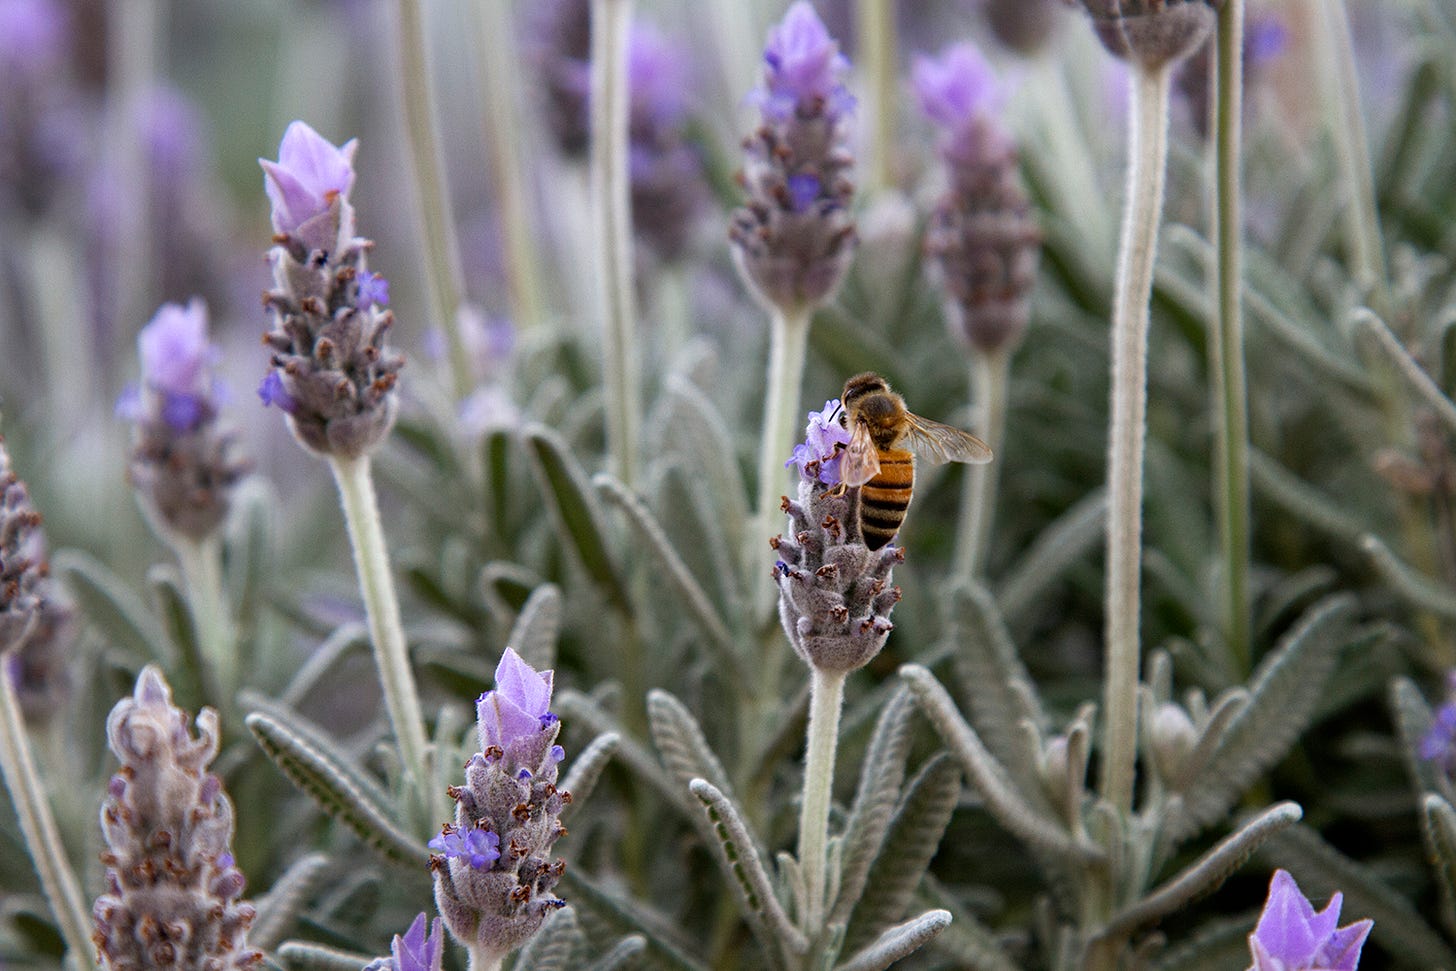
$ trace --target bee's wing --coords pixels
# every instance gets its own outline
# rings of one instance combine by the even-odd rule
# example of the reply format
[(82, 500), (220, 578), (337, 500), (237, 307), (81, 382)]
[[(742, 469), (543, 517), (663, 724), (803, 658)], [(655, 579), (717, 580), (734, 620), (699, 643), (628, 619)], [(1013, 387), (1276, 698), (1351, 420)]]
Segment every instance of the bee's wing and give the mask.
[(858, 487), (874, 478), (880, 471), (878, 452), (869, 433), (868, 425), (862, 421), (855, 421), (853, 425), (850, 442), (841, 458), (840, 469), (840, 477), (842, 482), (851, 487)]
[(909, 450), (937, 464), (941, 464), (952, 461), (975, 464), (987, 463), (992, 460), (992, 450), (976, 436), (957, 428), (912, 414), (907, 414), (907, 432), (903, 443)]

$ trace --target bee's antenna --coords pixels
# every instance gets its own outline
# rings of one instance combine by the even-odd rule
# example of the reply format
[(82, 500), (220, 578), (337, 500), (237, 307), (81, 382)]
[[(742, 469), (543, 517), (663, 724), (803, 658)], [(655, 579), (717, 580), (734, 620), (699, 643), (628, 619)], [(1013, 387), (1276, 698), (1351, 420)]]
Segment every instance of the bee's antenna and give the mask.
[(834, 410), (829, 417), (829, 421), (832, 422), (838, 417), (842, 415), (844, 410), (842, 402), (837, 400), (837, 402)]

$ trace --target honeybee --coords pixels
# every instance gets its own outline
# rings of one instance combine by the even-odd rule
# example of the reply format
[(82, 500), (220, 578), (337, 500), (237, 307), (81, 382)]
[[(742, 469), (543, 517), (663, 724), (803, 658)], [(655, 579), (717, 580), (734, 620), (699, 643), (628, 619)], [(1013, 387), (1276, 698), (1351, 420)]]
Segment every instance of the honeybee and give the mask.
[(951, 461), (978, 464), (992, 461), (992, 450), (977, 437), (960, 429), (915, 415), (906, 408), (904, 401), (878, 373), (864, 372), (846, 381), (841, 397), (841, 423), (850, 430), (850, 441), (841, 457), (840, 476), (845, 487), (860, 487), (860, 525), (866, 547), (873, 550), (883, 547), (895, 536), (905, 517), (913, 493), (915, 456), (940, 464)]

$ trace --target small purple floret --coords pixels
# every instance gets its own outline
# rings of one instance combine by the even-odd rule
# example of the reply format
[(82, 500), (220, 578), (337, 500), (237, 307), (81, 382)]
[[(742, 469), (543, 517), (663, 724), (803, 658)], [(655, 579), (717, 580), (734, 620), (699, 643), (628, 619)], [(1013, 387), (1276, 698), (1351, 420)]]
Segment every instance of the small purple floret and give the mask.
[(270, 369), (260, 383), (257, 393), (264, 406), (275, 405), (286, 413), (292, 413), (296, 407), (296, 402), (283, 385), (282, 377), (278, 371)]
[(803, 212), (819, 197), (822, 189), (822, 182), (816, 175), (805, 173), (799, 173), (789, 177), (787, 182), (794, 212)]
[(208, 317), (206, 307), (200, 298), (194, 298), (185, 306), (173, 303), (164, 304), (138, 335), (138, 349), (141, 362), (143, 383), (149, 388), (165, 395), (194, 396), (206, 394), (210, 389), (209, 369), (217, 357), (217, 351), (208, 339)]
[(801, 477), (830, 485), (838, 485), (840, 481), (840, 461), (843, 448), (849, 444), (850, 432), (836, 418), (841, 406), (839, 399), (828, 400), (821, 412), (811, 412), (806, 430), (806, 441), (795, 446), (792, 455), (785, 464), (786, 468), (797, 464)]
[(808, 0), (796, 0), (780, 23), (771, 29), (763, 58), (769, 70), (766, 74), (766, 90), (758, 93), (759, 105), (766, 118), (783, 121), (802, 107), (811, 109), (820, 102), (827, 107), (832, 118), (851, 109), (854, 102), (841, 80), (849, 64)]
[(429, 923), (429, 935), (426, 935), (426, 914), (420, 913), (403, 936), (395, 935), (391, 947), (396, 971), (439, 971), (443, 961), (443, 938), (440, 917)]
[(358, 285), (356, 305), (359, 310), (367, 310), (376, 305), (385, 307), (389, 302), (389, 281), (382, 275), (364, 271), (358, 275)]
[(916, 58), (912, 71), (912, 85), (923, 112), (943, 133), (941, 151), (953, 162), (963, 161), (978, 154), (984, 155), (986, 139), (1008, 142), (1010, 137), (1003, 132), (1000, 117), (1007, 99), (1007, 90), (978, 48), (970, 43), (958, 43), (949, 48), (937, 59), (920, 56)]
[(1322, 911), (1316, 912), (1287, 870), (1276, 870), (1271, 882), (1269, 895), (1255, 931), (1248, 938), (1254, 962), (1248, 971), (1356, 971), (1364, 941), (1374, 923), (1367, 918), (1341, 928), (1337, 927), (1343, 896), (1337, 892)]

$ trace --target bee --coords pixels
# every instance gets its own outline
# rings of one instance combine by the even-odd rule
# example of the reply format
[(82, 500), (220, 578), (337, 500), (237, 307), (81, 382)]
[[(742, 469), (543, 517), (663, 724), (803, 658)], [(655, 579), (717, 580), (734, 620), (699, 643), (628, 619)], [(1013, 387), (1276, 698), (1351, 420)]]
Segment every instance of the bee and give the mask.
[(914, 481), (914, 460), (917, 455), (938, 464), (953, 461), (977, 464), (992, 461), (992, 450), (978, 438), (960, 429), (915, 415), (906, 408), (904, 401), (878, 373), (864, 372), (846, 381), (841, 397), (841, 422), (850, 432), (850, 441), (841, 457), (840, 476), (844, 487), (860, 487), (860, 527), (866, 546), (873, 551), (886, 545), (900, 529), (911, 500)]

